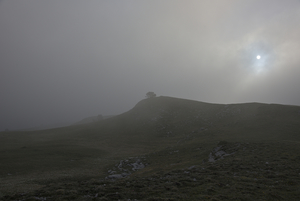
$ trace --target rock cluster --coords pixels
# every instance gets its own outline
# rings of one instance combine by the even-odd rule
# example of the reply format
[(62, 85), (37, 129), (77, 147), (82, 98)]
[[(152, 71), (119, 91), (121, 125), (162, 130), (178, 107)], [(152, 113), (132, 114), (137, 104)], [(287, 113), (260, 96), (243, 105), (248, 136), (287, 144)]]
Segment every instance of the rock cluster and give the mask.
[(226, 156), (232, 155), (233, 154), (239, 149), (240, 145), (239, 143), (233, 145), (225, 141), (220, 141), (222, 142), (219, 142), (217, 147), (216, 147), (210, 152), (208, 160), (210, 162), (214, 162), (218, 160), (222, 159)]
[(122, 160), (112, 168), (113, 169), (108, 170), (109, 175), (105, 178), (108, 179), (118, 179), (129, 176), (129, 175), (138, 170), (142, 169), (147, 165), (142, 162), (146, 158), (132, 157), (131, 158), (124, 160)]

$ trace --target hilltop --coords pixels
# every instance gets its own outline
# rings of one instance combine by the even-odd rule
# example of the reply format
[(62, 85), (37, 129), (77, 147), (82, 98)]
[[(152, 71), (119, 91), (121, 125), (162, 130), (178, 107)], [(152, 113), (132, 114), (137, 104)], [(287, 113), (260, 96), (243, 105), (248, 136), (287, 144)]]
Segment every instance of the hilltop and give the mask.
[[(131, 110), (120, 115), (94, 122), (60, 128), (37, 131), (28, 131), (0, 132), (0, 139), (0, 196), (5, 200), (38, 197), (46, 197), (51, 200), (64, 199), (82, 200), (86, 195), (98, 200), (126, 200), (130, 199), (147, 200), (160, 200), (167, 199), (186, 200), (183, 191), (187, 194), (189, 198), (215, 200), (221, 199), (220, 194), (228, 199), (240, 199), (246, 193), (250, 200), (260, 198), (266, 191), (270, 190), (269, 195), (275, 199), (294, 198), (300, 195), (295, 191), (299, 186), (299, 176), (300, 172), (298, 168), (300, 156), (299, 152), (300, 132), (300, 107), (275, 104), (247, 103), (239, 104), (215, 104), (163, 96), (145, 99), (136, 104)], [(290, 181), (289, 194), (285, 194), (285, 183)], [(65, 192), (53, 198), (53, 192), (60, 191)], [(245, 186), (246, 192), (238, 191), (238, 186)], [(111, 195), (116, 187), (120, 195)], [(271, 188), (271, 182), (280, 182)], [(229, 196), (229, 192), (234, 189), (236, 193)], [(70, 188), (76, 189), (77, 193), (72, 193)], [(97, 190), (88, 190), (85, 194), (83, 189), (99, 189)], [(128, 193), (132, 189), (136, 189), (136, 193)], [(16, 192), (27, 192), (21, 196)], [(255, 186), (259, 186), (261, 190), (257, 190)], [(54, 183), (59, 184), (55, 188)], [(166, 190), (165, 185), (169, 186)]]
[(300, 119), (300, 107), (275, 104), (247, 103), (241, 104), (213, 104), (196, 101), (167, 97), (157, 97), (159, 98), (146, 99), (141, 101), (131, 110), (123, 115), (129, 118), (134, 118), (136, 122), (141, 123), (155, 124), (156, 129), (155, 133), (168, 136), (168, 135), (175, 136), (182, 135), (183, 133), (197, 136), (195, 133), (205, 130), (208, 132), (214, 132), (213, 136), (220, 137), (226, 134), (226, 138), (230, 138), (233, 140), (256, 140), (257, 137), (260, 140), (300, 140), (299, 135), (300, 129), (299, 125)]

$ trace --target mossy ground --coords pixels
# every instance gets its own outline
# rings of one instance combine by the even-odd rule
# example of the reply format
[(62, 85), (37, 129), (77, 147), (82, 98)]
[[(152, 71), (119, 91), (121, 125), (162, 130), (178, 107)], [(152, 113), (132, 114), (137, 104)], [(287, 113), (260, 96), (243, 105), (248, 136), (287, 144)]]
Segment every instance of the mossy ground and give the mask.
[(300, 155), (298, 143), (280, 143), (276, 142), (268, 143), (256, 143), (230, 142), (226, 144), (226, 150), (231, 149), (234, 153), (219, 159), (215, 162), (208, 162), (208, 154), (204, 158), (201, 153), (206, 152), (209, 147), (201, 146), (201, 144), (191, 144), (185, 147), (176, 147), (176, 150), (171, 148), (155, 153), (144, 156), (148, 166), (142, 170), (138, 171), (127, 178), (112, 180), (101, 177), (59, 180), (55, 180), (46, 182), (39, 182), (43, 187), (36, 191), (25, 193), (2, 196), (2, 200), (122, 200), (126, 201), (131, 200), (298, 200), (300, 196)]

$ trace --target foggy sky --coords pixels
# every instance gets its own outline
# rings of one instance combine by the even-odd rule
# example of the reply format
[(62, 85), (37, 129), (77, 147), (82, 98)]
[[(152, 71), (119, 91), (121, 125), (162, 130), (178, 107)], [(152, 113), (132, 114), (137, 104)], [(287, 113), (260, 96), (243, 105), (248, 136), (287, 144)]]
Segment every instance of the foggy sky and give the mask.
[[(255, 102), (300, 105), (300, 0), (294, 0), (179, 0), (118, 0), (112, 1), (100, 0), (53, 0), (49, 1), (33, 0), (1, 0), (0, 8), (0, 131), (7, 129), (18, 129), (64, 122), (75, 122), (88, 116), (118, 114), (128, 111), (151, 90), (159, 96), (170, 96), (214, 103), (234, 103)], [(260, 60), (255, 59), (257, 55), (261, 56)]]

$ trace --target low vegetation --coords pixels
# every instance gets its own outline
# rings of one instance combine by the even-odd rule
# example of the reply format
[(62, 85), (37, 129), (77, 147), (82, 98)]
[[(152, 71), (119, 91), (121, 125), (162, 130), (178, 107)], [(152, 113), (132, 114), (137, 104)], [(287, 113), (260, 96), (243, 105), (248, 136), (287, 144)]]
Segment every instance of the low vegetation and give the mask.
[(168, 97), (156, 97), (142, 100), (132, 109), (126, 113), (93, 123), (39, 131), (0, 132), (0, 199), (5, 200), (299, 200), (300, 196), (300, 107), (271, 104), (250, 103), (242, 104), (212, 104)]

